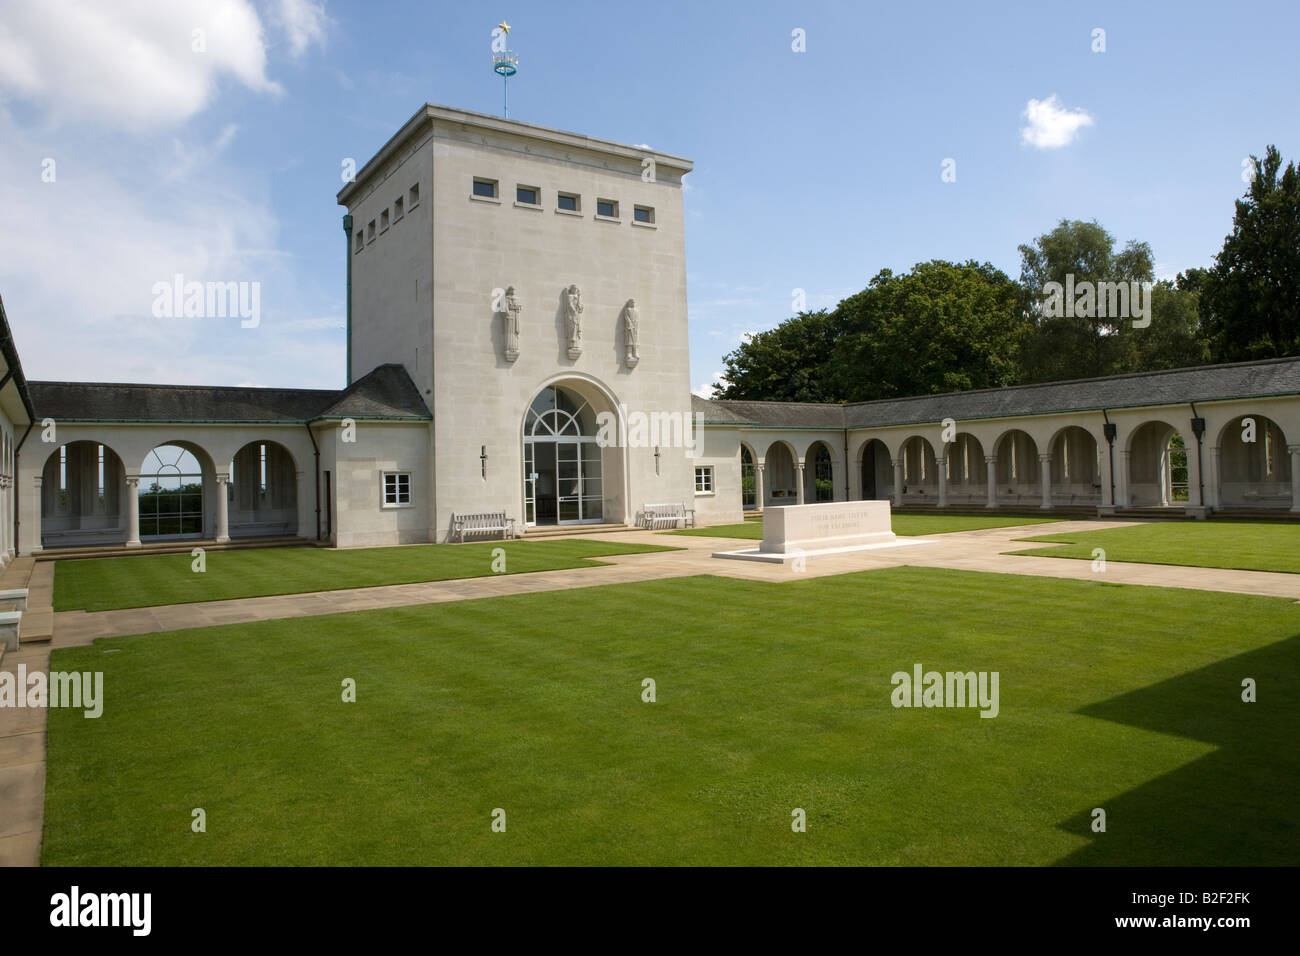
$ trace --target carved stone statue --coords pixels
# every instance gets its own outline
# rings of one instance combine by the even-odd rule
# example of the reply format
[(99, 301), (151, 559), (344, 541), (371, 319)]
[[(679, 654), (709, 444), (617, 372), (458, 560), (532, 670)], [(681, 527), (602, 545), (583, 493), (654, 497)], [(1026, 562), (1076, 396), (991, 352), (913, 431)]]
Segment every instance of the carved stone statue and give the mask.
[(575, 284), (569, 286), (565, 292), (564, 305), (565, 322), (569, 359), (577, 359), (582, 353), (581, 338), (581, 314), (583, 310), (580, 288)]
[(514, 362), (519, 357), (521, 303), (515, 293), (515, 288), (511, 286), (506, 289), (502, 312), (504, 335), (504, 356), (507, 361)]
[(634, 368), (639, 361), (638, 338), (639, 315), (636, 306), (635, 299), (629, 299), (624, 308), (623, 319), (625, 343), (625, 364), (627, 368)]

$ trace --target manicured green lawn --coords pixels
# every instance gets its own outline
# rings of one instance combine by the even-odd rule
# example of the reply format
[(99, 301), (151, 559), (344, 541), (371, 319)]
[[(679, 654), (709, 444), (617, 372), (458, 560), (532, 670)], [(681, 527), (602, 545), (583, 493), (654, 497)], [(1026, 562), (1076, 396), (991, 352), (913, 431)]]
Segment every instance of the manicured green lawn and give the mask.
[(1025, 538), (1032, 542), (1065, 542), (1066, 546), (1043, 547), (1012, 553), (1093, 560), (1093, 549), (1103, 548), (1106, 560), (1113, 561), (1300, 573), (1300, 523), (1255, 523), (1220, 521), (1201, 522), (1180, 521), (1152, 523), (1081, 533), (1076, 532)]
[[(50, 711), (43, 862), (56, 865), (215, 864), (1288, 864), (1300, 863), (1300, 707), (1300, 608), (1288, 601), (1215, 593), (905, 567), (775, 584), (705, 576), (113, 639), (53, 652), (52, 669), (105, 672), (105, 713), (95, 721), (65, 708)], [(928, 670), (998, 671), (1000, 713), (988, 720), (969, 708), (894, 709), (890, 676), (919, 662)], [(1240, 702), (1242, 677), (1259, 682), (1259, 703)], [(1090, 832), (1091, 812), (1106, 809), (1107, 832)], [(807, 833), (791, 832), (794, 808), (806, 810)], [(206, 811), (206, 833), (190, 832), (193, 809)], [(490, 830), (495, 808), (506, 810), (506, 833)], [(642, 702), (644, 678), (656, 681), (656, 703)], [(356, 703), (339, 699), (347, 678), (356, 680)]]
[[(517, 573), (595, 566), (603, 562), (590, 560), (601, 556), (675, 549), (640, 544), (574, 539), (525, 542), (487, 542), (458, 545), (429, 545), (336, 551), (310, 548), (285, 548), (207, 552), (205, 572), (194, 572), (190, 554), (121, 557), (57, 562), (53, 606), (58, 611), (76, 609), (95, 611), (476, 577), (497, 573)], [(494, 549), (505, 548), (504, 572), (494, 569)]]
[[(893, 514), (892, 525), (895, 534), (907, 536), (925, 536), (952, 532), (1040, 524), (1063, 520), (1058, 518), (1005, 516), (925, 514)], [(742, 524), (732, 524), (664, 532), (668, 534), (726, 537), (761, 540), (763, 536), (761, 520), (748, 519)]]

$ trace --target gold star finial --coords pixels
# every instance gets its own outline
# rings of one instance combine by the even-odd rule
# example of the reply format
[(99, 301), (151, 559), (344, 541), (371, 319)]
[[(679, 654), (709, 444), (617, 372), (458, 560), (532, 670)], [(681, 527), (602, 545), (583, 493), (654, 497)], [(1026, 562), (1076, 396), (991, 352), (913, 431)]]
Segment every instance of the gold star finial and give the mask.
[(508, 35), (510, 31), (511, 27), (507, 22), (503, 20), (498, 26), (502, 33)]

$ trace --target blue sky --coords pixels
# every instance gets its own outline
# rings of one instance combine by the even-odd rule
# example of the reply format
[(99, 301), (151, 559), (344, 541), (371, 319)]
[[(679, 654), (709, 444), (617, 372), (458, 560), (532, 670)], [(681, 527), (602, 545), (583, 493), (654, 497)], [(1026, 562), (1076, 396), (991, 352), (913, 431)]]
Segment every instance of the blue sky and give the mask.
[[(693, 387), (707, 385), (741, 337), (789, 317), (794, 289), (804, 289), (809, 307), (831, 306), (886, 267), (899, 271), (930, 258), (986, 260), (1017, 276), (1018, 247), (1065, 218), (1097, 219), (1117, 238), (1149, 241), (1161, 276), (1210, 262), (1229, 230), (1245, 157), (1275, 143), (1286, 158), (1300, 157), (1300, 79), (1293, 46), (1300, 20), (1296, 3), (1001, 3), (995, 12), (970, 3), (428, 3), (279, 0), (159, 0), (155, 3), (6, 0), (0, 19), (0, 199), (9, 215), (0, 235), (0, 287), (29, 378), (332, 387), (343, 385), (344, 241), (336, 195), (344, 159), (367, 160), (424, 101), (499, 113), (502, 83), (490, 70), (491, 30), (504, 17), (521, 68), (509, 91), (511, 117), (688, 156), (696, 162), (685, 197)], [(179, 273), (188, 279), (260, 282), (261, 324), (243, 329), (237, 320), (156, 318), (152, 286)], [(955, 160), (956, 182), (942, 181), (944, 160)], [(791, 50), (795, 29), (805, 31), (806, 52)], [(1105, 52), (1093, 52), (1095, 28), (1105, 29)]]

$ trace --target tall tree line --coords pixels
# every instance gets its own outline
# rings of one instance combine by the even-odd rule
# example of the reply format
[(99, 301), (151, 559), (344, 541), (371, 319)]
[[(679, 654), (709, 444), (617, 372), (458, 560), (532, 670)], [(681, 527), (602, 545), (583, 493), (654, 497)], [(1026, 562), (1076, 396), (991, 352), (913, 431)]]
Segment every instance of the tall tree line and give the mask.
[(1153, 255), (1149, 244), (1131, 239), (1121, 247), (1099, 223), (1067, 220), (1020, 248), (1021, 273), (1017, 281), (986, 262), (923, 261), (902, 275), (882, 269), (865, 288), (829, 310), (799, 313), (772, 329), (752, 336), (724, 358), (726, 384), (714, 388), (718, 398), (830, 402), (856, 401), (1107, 375), (1300, 354), (1300, 179), (1294, 161), (1283, 168), (1277, 148), (1269, 146), (1263, 159), (1252, 157), (1253, 176), (1246, 194), (1236, 202), (1233, 230), (1211, 266), (1153, 283)]

